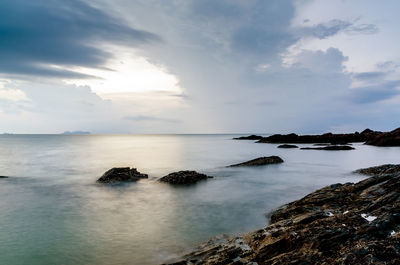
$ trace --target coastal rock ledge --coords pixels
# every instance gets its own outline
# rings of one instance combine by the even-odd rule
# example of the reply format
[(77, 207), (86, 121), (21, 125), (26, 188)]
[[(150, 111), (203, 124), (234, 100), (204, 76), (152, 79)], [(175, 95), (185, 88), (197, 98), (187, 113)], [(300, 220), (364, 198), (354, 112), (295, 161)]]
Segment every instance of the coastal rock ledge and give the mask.
[(97, 181), (97, 182), (104, 183), (125, 182), (133, 182), (139, 180), (139, 179), (148, 178), (148, 176), (149, 175), (140, 173), (136, 168), (122, 167), (118, 168), (113, 168), (105, 172)]
[(257, 231), (238, 237), (208, 242), (195, 251), (185, 256), (179, 261), (171, 264), (179, 265), (192, 264), (306, 264), (400, 264), (400, 165), (385, 165), (357, 171), (359, 173), (366, 173), (373, 176), (358, 183), (335, 184), (316, 191), (299, 200), (285, 205), (270, 214), (270, 225)]
[(201, 180), (205, 180), (209, 178), (213, 178), (212, 176), (208, 176), (204, 174), (193, 171), (186, 170), (184, 171), (180, 171), (171, 173), (159, 179), (160, 182), (163, 182), (173, 184), (193, 184)]

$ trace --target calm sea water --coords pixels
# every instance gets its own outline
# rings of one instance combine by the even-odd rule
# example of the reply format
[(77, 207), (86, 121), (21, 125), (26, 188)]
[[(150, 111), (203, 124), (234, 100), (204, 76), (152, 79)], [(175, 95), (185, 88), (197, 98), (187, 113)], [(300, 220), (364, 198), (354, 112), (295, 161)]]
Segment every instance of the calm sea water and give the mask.
[[(0, 175), (8, 175), (9, 179), (0, 179), (0, 264), (8, 265), (87, 264), (155, 264), (180, 255), (201, 242), (220, 234), (232, 235), (251, 231), (267, 224), (266, 213), (283, 204), (302, 197), (318, 188), (334, 183), (359, 181), (364, 177), (350, 173), (358, 168), (388, 163), (400, 163), (400, 148), (382, 148), (353, 144), (358, 149), (351, 151), (322, 151), (290, 149), (277, 149), (275, 144), (258, 144), (251, 141), (232, 141), (233, 135), (97, 135), (70, 136), (56, 135), (1, 135), (0, 140)], [(135, 183), (109, 186), (97, 184), (96, 180), (109, 168), (119, 166), (137, 167), (139, 171), (149, 174), (149, 179)], [(156, 182), (157, 178), (174, 171), (188, 169), (195, 170), (215, 176), (215, 178), (188, 187), (176, 187)], [(278, 154), (286, 161), (282, 164), (253, 168), (228, 168), (224, 166), (258, 157)]]

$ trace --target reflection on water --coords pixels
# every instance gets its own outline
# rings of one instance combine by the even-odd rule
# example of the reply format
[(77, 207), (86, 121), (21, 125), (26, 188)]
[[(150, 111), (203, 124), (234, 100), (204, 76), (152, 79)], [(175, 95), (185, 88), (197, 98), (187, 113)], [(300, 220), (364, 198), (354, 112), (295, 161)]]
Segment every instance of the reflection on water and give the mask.
[[(380, 148), (355, 144), (357, 150), (332, 152), (277, 149), (274, 144), (257, 144), (250, 141), (231, 141), (232, 135), (109, 135), (105, 136), (21, 135), (0, 135), (0, 175), (8, 175), (12, 178), (0, 180), (0, 264), (155, 264), (186, 251), (198, 243), (218, 234), (232, 234), (254, 230), (266, 224), (265, 213), (282, 204), (299, 198), (320, 187), (334, 183), (360, 180), (361, 176), (350, 174), (353, 169), (386, 163), (399, 163), (399, 148)], [(105, 170), (117, 166), (134, 166), (151, 177), (147, 180), (142, 180), (136, 183), (107, 186), (94, 182)], [(156, 182), (157, 178), (173, 171), (186, 169), (198, 170), (216, 177), (188, 187), (176, 187)], [(286, 161), (282, 164), (255, 168), (225, 168), (224, 166), (266, 155), (279, 155)]]

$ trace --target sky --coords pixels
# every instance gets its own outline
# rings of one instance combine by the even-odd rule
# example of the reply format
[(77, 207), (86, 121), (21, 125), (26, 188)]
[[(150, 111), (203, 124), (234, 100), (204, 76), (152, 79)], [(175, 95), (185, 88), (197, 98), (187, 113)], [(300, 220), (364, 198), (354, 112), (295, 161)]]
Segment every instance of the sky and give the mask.
[(348, 132), (368, 128), (385, 131), (399, 127), (400, 102), (400, 30), (399, 1), (351, 0), (316, 1), (312, 0), (112, 0), (0, 0), (0, 132), (17, 133), (60, 133), (64, 131), (88, 131), (92, 133), (299, 133)]

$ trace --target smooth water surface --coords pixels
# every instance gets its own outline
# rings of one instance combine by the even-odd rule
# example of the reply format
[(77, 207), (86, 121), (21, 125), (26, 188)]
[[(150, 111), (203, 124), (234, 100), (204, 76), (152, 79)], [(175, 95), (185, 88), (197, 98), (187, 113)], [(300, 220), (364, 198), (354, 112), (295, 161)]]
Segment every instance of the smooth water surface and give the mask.
[[(87, 264), (156, 264), (180, 255), (197, 244), (219, 234), (232, 235), (251, 231), (267, 224), (266, 213), (283, 204), (302, 197), (318, 188), (334, 183), (358, 181), (364, 177), (350, 173), (358, 168), (388, 163), (399, 163), (400, 148), (385, 148), (354, 144), (356, 151), (330, 151), (287, 149), (277, 149), (275, 144), (258, 144), (251, 141), (231, 141), (232, 135), (1, 135), (0, 140), (0, 175), (11, 176), (7, 179), (0, 179), (0, 264), (8, 265)], [(134, 166), (141, 172), (149, 174), (149, 179), (135, 183), (116, 185), (103, 185), (95, 182), (109, 167)], [(157, 178), (172, 172), (185, 169), (196, 170), (216, 177), (191, 186), (178, 187), (156, 182)], [(226, 168), (225, 166), (259, 157), (259, 156), (280, 155), (286, 162), (282, 164), (251, 168)]]

